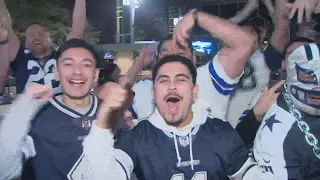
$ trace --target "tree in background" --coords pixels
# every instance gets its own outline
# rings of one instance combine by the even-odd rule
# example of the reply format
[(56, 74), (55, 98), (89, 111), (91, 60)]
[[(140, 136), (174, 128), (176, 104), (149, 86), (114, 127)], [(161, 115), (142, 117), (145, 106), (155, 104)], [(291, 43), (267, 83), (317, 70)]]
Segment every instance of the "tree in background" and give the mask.
[[(72, 11), (67, 8), (61, 7), (62, 3), (60, 0), (5, 0), (6, 3), (11, 16), (14, 31), (20, 39), (20, 40), (24, 40), (24, 33), (29, 24), (33, 22), (38, 22), (44, 24), (49, 30), (54, 44), (59, 44), (63, 43), (68, 35), (71, 31), (72, 17)], [(87, 24), (84, 39), (91, 43), (95, 43), (99, 41), (99, 36), (100, 32), (95, 31), (92, 25), (88, 21)]]

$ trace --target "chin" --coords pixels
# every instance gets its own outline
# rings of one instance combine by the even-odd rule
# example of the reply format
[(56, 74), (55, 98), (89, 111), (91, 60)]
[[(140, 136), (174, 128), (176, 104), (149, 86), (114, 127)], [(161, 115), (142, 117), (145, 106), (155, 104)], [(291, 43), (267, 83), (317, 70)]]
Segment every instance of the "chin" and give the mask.
[(174, 120), (168, 121), (170, 120), (165, 120), (166, 123), (171, 126), (175, 127), (179, 126), (182, 122), (182, 120)]
[(83, 99), (89, 96), (90, 96), (90, 92), (85, 93), (73, 92), (67, 93), (69, 92), (64, 92), (65, 95), (72, 99), (77, 99), (78, 100)]

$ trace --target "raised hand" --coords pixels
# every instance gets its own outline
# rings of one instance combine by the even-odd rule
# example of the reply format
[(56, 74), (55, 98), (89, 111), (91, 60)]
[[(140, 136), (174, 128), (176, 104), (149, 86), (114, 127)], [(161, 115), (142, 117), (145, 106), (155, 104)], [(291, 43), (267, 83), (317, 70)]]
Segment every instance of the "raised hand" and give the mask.
[(116, 83), (115, 83), (110, 82), (103, 85), (102, 86), (98, 94), (99, 99), (101, 99), (102, 103), (100, 107), (98, 116), (97, 125), (98, 126), (102, 128), (108, 129), (112, 128), (111, 121), (110, 116), (111, 118), (111, 114), (121, 109), (125, 106), (127, 99), (127, 90), (121, 87), (121, 85)]
[(299, 24), (303, 22), (303, 17), (305, 16), (307, 22), (309, 22), (311, 20), (311, 16), (315, 9), (318, 2), (318, 0), (295, 0), (295, 2), (291, 4), (288, 4), (291, 10), (290, 11), (290, 18), (293, 18), (296, 12), (298, 12), (298, 16), (297, 20)]
[(40, 84), (36, 83), (33, 83), (26, 87), (25, 93), (30, 97), (33, 99), (37, 100), (42, 103), (47, 103), (54, 95), (53, 89), (45, 85)]
[(186, 40), (186, 39), (190, 38), (190, 34), (195, 24), (194, 23), (194, 12), (196, 11), (195, 9), (190, 11), (179, 21), (179, 22), (176, 26), (174, 30), (174, 32), (173, 39), (176, 44), (179, 44), (186, 48), (188, 48), (188, 44)]
[(256, 105), (254, 106), (253, 111), (257, 119), (257, 120), (261, 121), (262, 120), (264, 115), (267, 113), (271, 106), (275, 103), (280, 93), (275, 92), (285, 83), (285, 81), (281, 81), (277, 83), (272, 87), (270, 89), (266, 86), (264, 87), (263, 94), (260, 98)]

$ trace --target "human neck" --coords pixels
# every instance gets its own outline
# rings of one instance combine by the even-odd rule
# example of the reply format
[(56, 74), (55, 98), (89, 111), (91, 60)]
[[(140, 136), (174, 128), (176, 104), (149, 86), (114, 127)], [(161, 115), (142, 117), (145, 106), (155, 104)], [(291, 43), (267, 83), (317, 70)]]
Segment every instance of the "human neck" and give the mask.
[(49, 50), (45, 52), (40, 54), (41, 53), (37, 54), (33, 54), (34, 57), (37, 58), (42, 59), (50, 55), (51, 54), (51, 50), (50, 52)]
[(81, 99), (73, 99), (69, 97), (66, 95), (62, 95), (61, 97), (61, 101), (70, 108), (73, 109), (81, 108), (89, 106), (90, 102), (90, 95), (87, 96)]
[(188, 114), (187, 118), (180, 124), (177, 126), (177, 129), (181, 129), (185, 127), (191, 123), (193, 118), (193, 113), (191, 110)]

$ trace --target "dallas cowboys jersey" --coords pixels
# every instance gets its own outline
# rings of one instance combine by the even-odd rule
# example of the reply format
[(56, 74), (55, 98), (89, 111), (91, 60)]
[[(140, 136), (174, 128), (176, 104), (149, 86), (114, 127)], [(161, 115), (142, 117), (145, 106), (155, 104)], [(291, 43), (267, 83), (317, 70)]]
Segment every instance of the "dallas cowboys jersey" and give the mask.
[(81, 166), (81, 162), (83, 158), (82, 147), (82, 142), (85, 136), (89, 133), (89, 129), (92, 121), (95, 117), (98, 106), (98, 101), (96, 97), (92, 95), (92, 103), (90, 109), (83, 115), (67, 107), (55, 98), (54, 98), (46, 105), (40, 111), (33, 120), (29, 134), (33, 141), (34, 147), (36, 154), (31, 160), (31, 164), (34, 170), (35, 179), (55, 179), (80, 179), (83, 168)]
[(92, 128), (90, 133), (83, 142), (85, 156), (88, 160), (89, 166), (94, 173), (93, 179), (102, 179), (103, 176), (118, 180), (129, 179), (132, 172), (134, 172), (139, 180), (160, 180), (169, 179), (173, 180), (196, 179), (206, 179), (210, 180), (229, 179), (242, 179), (243, 176), (251, 166), (247, 164), (248, 156), (248, 151), (243, 142), (229, 123), (216, 119), (212, 119), (200, 112), (198, 114), (194, 113), (193, 121), (186, 127), (179, 130), (166, 124), (157, 110), (146, 120), (142, 120), (132, 131), (120, 132), (115, 135), (114, 147), (113, 144), (113, 137), (110, 130), (101, 129), (95, 125)]
[(56, 64), (55, 51), (53, 51), (51, 55), (47, 57), (45, 57), (42, 64), (38, 63), (41, 61), (37, 58), (33, 57), (31, 53), (24, 47), (24, 43), (21, 42), (20, 48), (15, 59), (11, 64), (12, 75), (16, 78), (16, 83), (17, 93), (23, 92), (25, 86), (33, 82), (36, 82), (41, 84), (45, 84), (52, 88), (53, 88), (55, 94), (61, 94), (61, 89), (58, 81), (56, 81), (54, 77), (53, 68)]
[[(254, 145), (254, 156), (258, 164), (263, 171), (265, 176), (271, 179), (288, 179), (293, 180), (297, 179), (314, 180), (320, 179), (320, 160), (315, 155), (311, 146), (307, 142), (304, 134), (300, 129), (294, 117), (288, 112), (288, 108), (282, 96), (280, 96), (277, 103), (273, 105), (265, 116), (255, 138)], [(319, 116), (312, 116), (304, 114), (302, 120), (306, 122), (310, 128), (311, 133), (319, 140), (320, 138), (320, 120)]]

